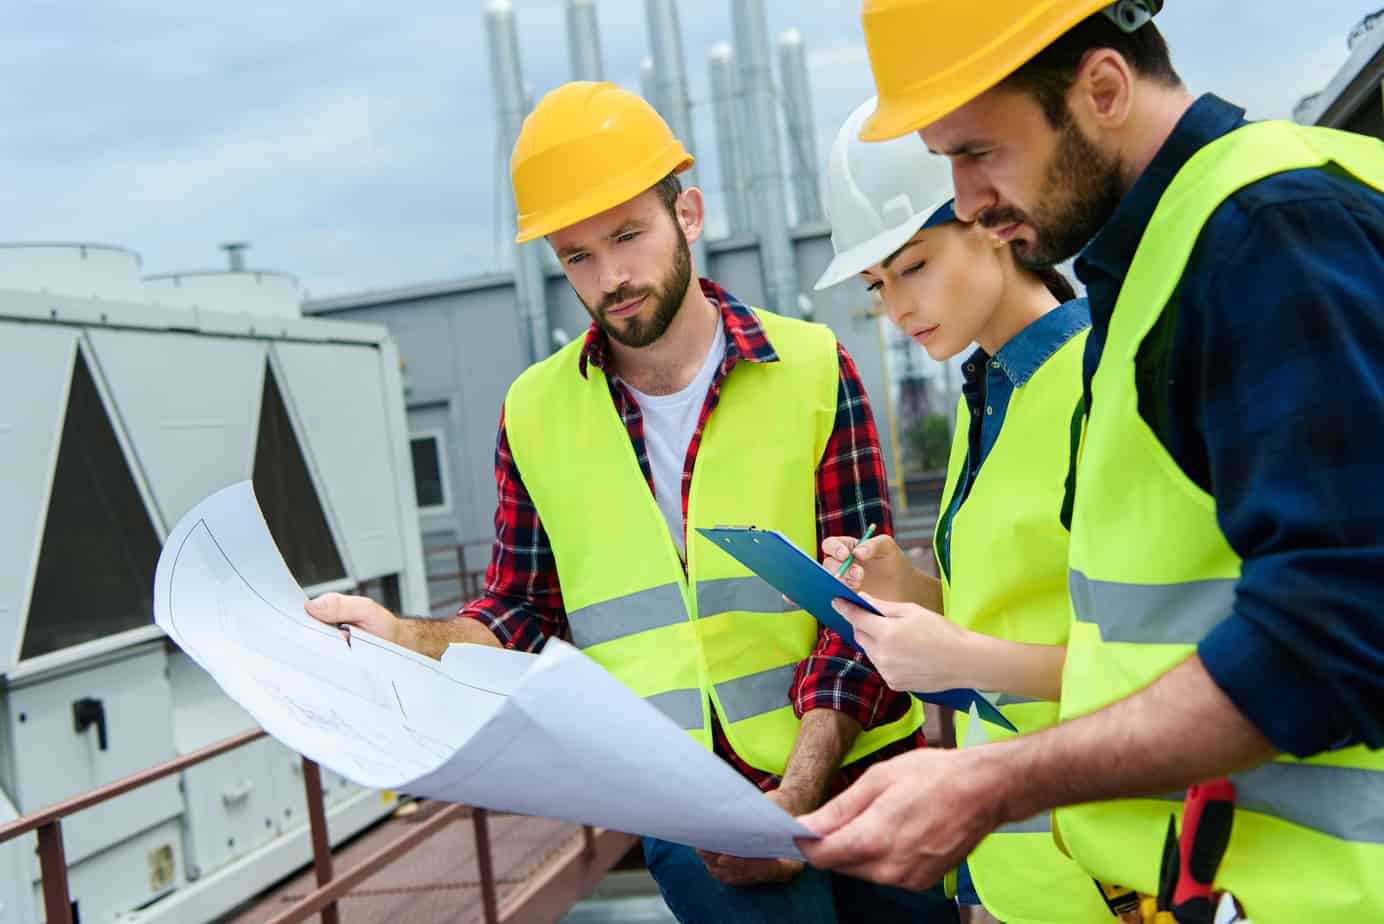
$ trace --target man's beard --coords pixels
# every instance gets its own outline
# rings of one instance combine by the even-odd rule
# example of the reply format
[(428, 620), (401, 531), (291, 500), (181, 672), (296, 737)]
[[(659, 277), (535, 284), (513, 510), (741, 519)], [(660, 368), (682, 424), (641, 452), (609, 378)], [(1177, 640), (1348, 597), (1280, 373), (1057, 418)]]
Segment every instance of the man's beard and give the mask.
[(1016, 223), (1026, 223), (1034, 233), (1034, 242), (1015, 238), (1010, 245), (1018, 263), (1029, 268), (1049, 267), (1075, 256), (1099, 231), (1114, 213), (1124, 194), (1120, 159), (1102, 153), (1069, 118), (1061, 129), (1057, 147), (1047, 166), (1039, 199), (1030, 215), (1010, 206), (988, 211), (979, 216), (979, 223), (987, 229), (1000, 228)]
[[(663, 336), (677, 315), (685, 299), (691, 280), (690, 248), (682, 229), (677, 227), (678, 241), (670, 270), (656, 286), (638, 290), (623, 285), (603, 298), (598, 309), (594, 310), (586, 304), (588, 312), (607, 335), (618, 343), (631, 348), (642, 348), (655, 342)], [(608, 311), (622, 304), (646, 296), (654, 299), (653, 312), (645, 320), (636, 316), (623, 321), (611, 321), (605, 316)]]

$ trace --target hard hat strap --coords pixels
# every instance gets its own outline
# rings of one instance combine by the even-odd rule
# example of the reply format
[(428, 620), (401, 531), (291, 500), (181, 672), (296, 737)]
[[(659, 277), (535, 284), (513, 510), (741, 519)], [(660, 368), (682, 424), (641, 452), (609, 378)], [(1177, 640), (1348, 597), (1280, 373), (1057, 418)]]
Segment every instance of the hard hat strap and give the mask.
[(1119, 0), (1100, 11), (1125, 33), (1133, 33), (1151, 21), (1160, 10), (1162, 6), (1161, 0)]

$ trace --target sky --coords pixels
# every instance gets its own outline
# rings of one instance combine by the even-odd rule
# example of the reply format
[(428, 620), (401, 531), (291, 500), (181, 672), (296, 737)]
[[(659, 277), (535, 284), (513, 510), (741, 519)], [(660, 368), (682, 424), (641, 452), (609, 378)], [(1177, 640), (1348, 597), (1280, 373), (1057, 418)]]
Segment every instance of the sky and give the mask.
[[(0, 56), (0, 242), (66, 241), (117, 244), (139, 251), (148, 274), (222, 267), (221, 242), (247, 239), (251, 267), (293, 272), (314, 298), (492, 272), (509, 264), (506, 225), (512, 201), (497, 142), (481, 0), (417, 0), (399, 6), (343, 0), (218, 0), (8, 0)], [(1287, 117), (1298, 98), (1323, 87), (1347, 58), (1346, 34), (1377, 1), (1319, 0), (1308, 7), (1299, 0), (1172, 0), (1159, 19), (1179, 70), (1193, 92), (1213, 91), (1246, 107), (1251, 117)], [(859, 0), (769, 0), (770, 34), (797, 26), (808, 48), (817, 153), (823, 162), (841, 122), (874, 91), (858, 18)], [(708, 199), (713, 234), (724, 225), (707, 82), (707, 52), (716, 41), (731, 40), (730, 0), (679, 3), (694, 116), (692, 144)], [(539, 95), (570, 78), (562, 0), (514, 0), (525, 79)], [(643, 0), (596, 0), (606, 78), (638, 91), (639, 61), (648, 49)]]

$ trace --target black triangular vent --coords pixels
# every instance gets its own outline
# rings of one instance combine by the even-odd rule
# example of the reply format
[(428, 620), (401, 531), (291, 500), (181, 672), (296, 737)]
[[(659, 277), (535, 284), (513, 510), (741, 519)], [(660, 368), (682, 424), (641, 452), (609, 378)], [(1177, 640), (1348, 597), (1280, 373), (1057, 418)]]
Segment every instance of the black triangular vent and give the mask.
[(152, 600), (159, 541), (86, 364), (79, 351), (74, 368), (21, 656), (27, 659), (152, 623)]
[(253, 477), (254, 490), (269, 529), (291, 572), (301, 586), (308, 587), (342, 579), (347, 576), (273, 374), (271, 367), (265, 374)]

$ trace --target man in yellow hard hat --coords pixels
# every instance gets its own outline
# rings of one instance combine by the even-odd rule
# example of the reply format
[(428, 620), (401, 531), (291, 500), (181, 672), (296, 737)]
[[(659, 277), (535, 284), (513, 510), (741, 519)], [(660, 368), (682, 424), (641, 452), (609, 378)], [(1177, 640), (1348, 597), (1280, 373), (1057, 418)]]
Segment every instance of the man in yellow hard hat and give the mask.
[[(885, 475), (870, 411), (854, 365), (827, 328), (753, 309), (697, 273), (689, 246), (703, 231), (703, 196), (678, 181), (693, 159), (647, 102), (610, 84), (576, 82), (547, 93), (524, 123), (511, 163), (520, 242), (546, 239), (593, 321), (588, 335), (525, 371), (508, 391), (498, 436), (496, 538), (484, 596), (445, 621), (402, 619), (364, 598), (328, 595), (308, 605), (314, 617), (358, 626), (434, 657), (460, 641), (535, 650), (549, 637), (565, 636), (792, 813), (809, 811), (875, 761), (920, 746), (921, 709), (911, 696), (890, 692), (864, 658), (694, 531), (730, 522), (781, 530), (807, 549), (833, 533), (860, 535), (870, 522), (889, 525)], [(646, 838), (645, 858), (670, 907), (682, 921), (907, 922), (956, 920), (956, 910), (939, 891), (920, 894), (808, 869), (799, 862), (736, 859)]]
[(1061, 2), (1010, 0), (865, 0), (863, 20), (880, 103), (861, 134), (868, 142), (915, 132), (951, 162), (958, 217), (984, 225), (1035, 266), (1076, 256), (1094, 316), (1085, 362), (1085, 409), (1076, 416), (1069, 580), (1074, 616), (1063, 680), (1062, 725), (1033, 735), (962, 751), (909, 754), (879, 766), (805, 822), (826, 837), (803, 845), (810, 862), (883, 881), (920, 886), (934, 881), (991, 830), (1056, 808), (1054, 830), (1067, 851), (1097, 878), (1155, 893), (1167, 823), (1189, 784), (1229, 774), (1238, 794), (1233, 833), (1219, 868), (1198, 870), (1235, 895), (1257, 923), (1384, 919), (1384, 560), (1384, 209), (1384, 147), (1377, 139), (1280, 123), (1245, 123), (1243, 111), (1211, 95), (1195, 97), (1182, 85), (1155, 24), (1160, 0)]

